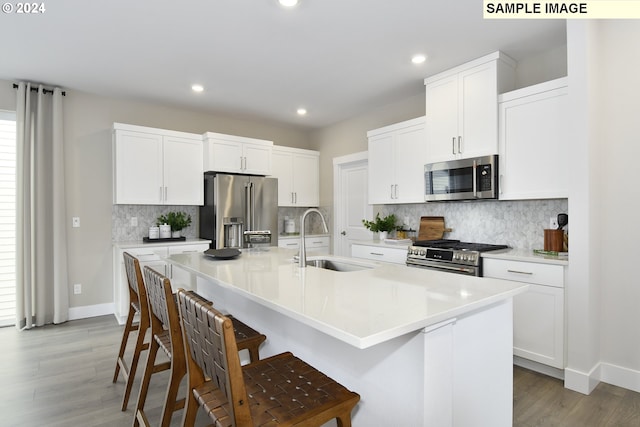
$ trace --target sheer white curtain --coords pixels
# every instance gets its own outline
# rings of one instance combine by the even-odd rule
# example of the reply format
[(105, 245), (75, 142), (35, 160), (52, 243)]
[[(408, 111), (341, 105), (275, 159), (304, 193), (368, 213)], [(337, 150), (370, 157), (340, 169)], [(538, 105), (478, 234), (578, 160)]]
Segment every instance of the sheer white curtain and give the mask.
[(16, 326), (21, 329), (52, 323), (61, 323), (68, 320), (68, 290), (64, 179), (62, 91), (58, 88), (46, 92), (42, 86), (34, 86), (37, 90), (32, 90), (32, 84), (22, 82), (18, 84), (16, 116), (17, 132), (17, 206), (16, 309)]

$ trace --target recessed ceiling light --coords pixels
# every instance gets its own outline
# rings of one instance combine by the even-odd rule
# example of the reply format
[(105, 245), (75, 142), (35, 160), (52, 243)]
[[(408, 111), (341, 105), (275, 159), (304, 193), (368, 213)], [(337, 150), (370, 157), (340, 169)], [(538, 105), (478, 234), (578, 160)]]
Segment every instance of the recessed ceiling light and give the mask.
[(413, 64), (420, 64), (425, 62), (426, 60), (426, 56), (421, 54), (417, 54), (413, 56), (411, 60)]
[(307, 114), (307, 110), (304, 108), (298, 108), (297, 110), (297, 114), (301, 116), (303, 116)]
[(203, 86), (198, 84), (195, 84), (191, 87), (194, 92), (202, 92), (204, 91), (204, 87)]
[(293, 7), (297, 5), (298, 4), (298, 0), (279, 0), (280, 5), (286, 7)]

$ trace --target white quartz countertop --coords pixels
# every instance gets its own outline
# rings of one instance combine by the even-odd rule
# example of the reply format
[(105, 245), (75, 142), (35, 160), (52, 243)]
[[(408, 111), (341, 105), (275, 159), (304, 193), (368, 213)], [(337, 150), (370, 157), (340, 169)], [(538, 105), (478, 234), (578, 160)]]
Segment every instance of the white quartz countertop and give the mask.
[(366, 348), (447, 320), (453, 319), (511, 297), (526, 290), (528, 285), (504, 280), (466, 276), (384, 263), (328, 256), (307, 258), (328, 258), (374, 267), (357, 271), (339, 272), (312, 267), (300, 268), (291, 259), (298, 251), (282, 248), (270, 248), (266, 250), (245, 250), (239, 257), (229, 260), (218, 260), (199, 253), (170, 255), (168, 261), (201, 277), (358, 348)]
[(535, 253), (530, 249), (518, 249), (511, 248), (480, 253), (483, 258), (490, 258), (508, 260), (530, 262), (559, 265), (569, 265), (569, 260), (567, 256), (540, 255)]
[(167, 240), (155, 242), (143, 242), (142, 240), (130, 241), (116, 241), (112, 244), (117, 248), (122, 249), (142, 247), (165, 246), (187, 245), (192, 244), (210, 244), (211, 240), (202, 239), (198, 238), (187, 238), (186, 240), (182, 240), (168, 241)]

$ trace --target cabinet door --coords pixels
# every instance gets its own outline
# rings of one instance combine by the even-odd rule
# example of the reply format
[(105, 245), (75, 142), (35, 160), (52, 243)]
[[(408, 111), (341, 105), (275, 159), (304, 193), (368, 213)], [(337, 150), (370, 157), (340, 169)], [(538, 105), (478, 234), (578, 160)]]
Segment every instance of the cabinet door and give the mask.
[(319, 206), (319, 156), (315, 155), (299, 154), (294, 154), (293, 159), (293, 183), (294, 201), (296, 206), (311, 207)]
[[(172, 264), (169, 264), (169, 275), (171, 282), (172, 289), (175, 293), (180, 288), (193, 290), (197, 290), (197, 280), (196, 276), (185, 270)], [(201, 253), (209, 249), (209, 244), (193, 244), (189, 245), (184, 245), (168, 246), (168, 255), (176, 254), (199, 252)]]
[(457, 154), (458, 133), (458, 105), (459, 101), (458, 96), (458, 76), (455, 75), (429, 84), (425, 87), (426, 93), (426, 107), (428, 156), (429, 162), (436, 162), (450, 160), (456, 158)]
[(461, 138), (459, 142), (458, 153), (459, 158), (468, 158), (496, 154), (498, 150), (498, 102), (496, 61), (480, 65), (460, 73), (458, 82), (459, 86), (458, 99), (459, 104), (458, 123), (458, 134)]
[(514, 296), (514, 355), (518, 356), (564, 370), (563, 324), (564, 290), (560, 288), (532, 284), (527, 292)]
[(227, 141), (223, 139), (213, 139), (211, 138), (207, 140), (208, 148), (207, 170), (210, 171), (237, 173), (243, 173), (242, 168), (244, 164), (243, 157), (243, 149), (242, 145), (235, 141)]
[(292, 153), (275, 149), (272, 151), (272, 171), (271, 176), (278, 179), (278, 206), (294, 206), (293, 173), (293, 157)]
[(531, 95), (500, 103), (500, 196), (500, 200), (562, 198), (568, 197), (568, 172), (569, 154), (567, 141), (569, 137), (568, 120), (568, 92), (566, 87)]
[(271, 155), (272, 157), (272, 147), (267, 145), (247, 143), (243, 143), (243, 158), (242, 173), (248, 174), (265, 175), (270, 175), (272, 172)]
[(186, 138), (170, 137), (164, 137), (163, 149), (164, 153), (164, 203), (171, 205), (202, 205), (204, 196), (203, 183), (203, 144), (201, 140), (194, 140)]
[(115, 130), (114, 145), (114, 204), (142, 204), (155, 205), (162, 204), (163, 194), (162, 145), (162, 137), (155, 134), (120, 130)]
[(394, 203), (411, 203), (424, 202), (424, 166), (427, 161), (427, 145), (424, 125), (417, 125), (398, 131), (395, 138), (395, 181), (398, 188), (394, 188)]
[(368, 181), (369, 187), (369, 204), (381, 204), (393, 202), (393, 198), (395, 189), (394, 165), (395, 161), (394, 142), (394, 136), (392, 132), (378, 136), (369, 139), (368, 150), (369, 157), (368, 161), (369, 169), (369, 177)]

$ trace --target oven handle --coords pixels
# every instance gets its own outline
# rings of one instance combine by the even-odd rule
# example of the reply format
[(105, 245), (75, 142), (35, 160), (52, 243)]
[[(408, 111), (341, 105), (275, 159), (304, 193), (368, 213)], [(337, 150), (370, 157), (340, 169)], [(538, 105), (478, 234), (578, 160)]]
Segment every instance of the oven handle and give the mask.
[(437, 265), (431, 264), (426, 265), (421, 263), (411, 263), (407, 262), (406, 265), (412, 267), (424, 268), (436, 270), (442, 270), (460, 273), (460, 272), (464, 272), (464, 274), (475, 275), (475, 269), (472, 267), (463, 267), (461, 266), (457, 267), (440, 264)]

